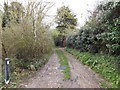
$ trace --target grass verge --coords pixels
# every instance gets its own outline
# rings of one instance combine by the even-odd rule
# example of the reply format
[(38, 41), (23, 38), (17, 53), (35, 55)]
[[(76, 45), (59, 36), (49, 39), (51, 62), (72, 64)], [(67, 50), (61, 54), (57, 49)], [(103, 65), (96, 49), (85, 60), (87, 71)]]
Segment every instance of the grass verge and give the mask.
[[(30, 62), (23, 63), (19, 60), (15, 59), (16, 58), (11, 59), (10, 64), (10, 83), (9, 84), (5, 84), (4, 81), (4, 64), (3, 66), (2, 81), (0, 84), (1, 85), (3, 86), (1, 87), (0, 88), (0, 89), (7, 88), (19, 88), (22, 86), (19, 84), (26, 80), (30, 78), (36, 74), (38, 69), (39, 71), (40, 69), (44, 64), (45, 66), (45, 64), (49, 59), (53, 52), (51, 52), (45, 55), (41, 58), (37, 60), (33, 60)], [(33, 65), (34, 66), (36, 70), (32, 70), (30, 69), (30, 65)]]
[[(118, 68), (118, 63), (120, 59), (120, 57), (110, 56), (112, 55), (97, 54), (93, 54), (85, 52), (80, 53), (79, 51), (73, 49), (67, 48), (66, 47), (66, 51), (67, 51), (73, 55), (84, 64), (89, 66), (98, 73), (103, 76), (104, 79), (105, 77), (105, 80), (109, 81), (113, 89), (114, 88), (119, 88), (119, 84), (120, 80), (118, 73), (119, 73)], [(109, 88), (105, 85), (102, 87), (107, 88)]]
[(64, 73), (64, 78), (68, 80), (69, 78), (70, 80), (70, 66), (69, 68), (68, 60), (63, 51), (60, 50), (56, 50), (57, 53), (60, 59), (60, 65), (65, 67), (67, 68), (63, 71)]

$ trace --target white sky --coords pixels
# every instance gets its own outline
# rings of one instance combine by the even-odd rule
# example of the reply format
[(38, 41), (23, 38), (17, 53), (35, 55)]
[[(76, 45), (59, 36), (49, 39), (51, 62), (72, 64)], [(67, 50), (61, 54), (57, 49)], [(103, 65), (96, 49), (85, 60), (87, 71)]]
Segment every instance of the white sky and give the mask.
[[(64, 5), (70, 6), (69, 7), (76, 16), (78, 19), (78, 27), (82, 26), (82, 24), (83, 26), (86, 20), (90, 14), (89, 12), (88, 14), (88, 10), (93, 11), (93, 10), (97, 4), (101, 1), (104, 1), (102, 0), (41, 0), (47, 2), (52, 2), (56, 4), (50, 9), (50, 12), (49, 10), (48, 15), (50, 15), (50, 17), (46, 19), (47, 24), (48, 23), (52, 22), (53, 24), (53, 16), (56, 15), (57, 8), (59, 8)], [(16, 1), (20, 2), (24, 4), (26, 0), (8, 0), (8, 2), (15, 1)], [(4, 0), (0, 0), (0, 4), (2, 4), (3, 6)], [(41, 1), (39, 0), (28, 0), (31, 1)]]

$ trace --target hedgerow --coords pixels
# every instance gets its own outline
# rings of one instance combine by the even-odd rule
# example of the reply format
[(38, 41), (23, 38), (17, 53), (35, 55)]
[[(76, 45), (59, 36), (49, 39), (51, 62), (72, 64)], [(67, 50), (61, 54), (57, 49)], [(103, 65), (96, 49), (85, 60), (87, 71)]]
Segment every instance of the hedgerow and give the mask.
[(110, 54), (119, 55), (120, 49), (120, 18), (120, 1), (118, 2), (109, 2), (105, 4), (100, 4), (93, 13), (93, 15), (89, 18), (91, 18), (90, 20), (86, 22), (85, 26), (82, 27), (76, 35), (70, 36), (67, 40), (67, 47), (69, 47), (77, 49), (82, 52), (101, 53), (106, 53)]

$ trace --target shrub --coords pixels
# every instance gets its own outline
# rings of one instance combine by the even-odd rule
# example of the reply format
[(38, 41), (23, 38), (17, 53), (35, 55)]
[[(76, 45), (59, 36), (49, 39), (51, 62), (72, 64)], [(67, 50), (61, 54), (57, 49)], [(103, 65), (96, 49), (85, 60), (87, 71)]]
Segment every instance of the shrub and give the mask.
[[(12, 14), (15, 13), (14, 11), (7, 9), (9, 11), (5, 11), (4, 14), (6, 14), (6, 12), (11, 12), (10, 18), (12, 18), (9, 23), (9, 27), (7, 26), (2, 28), (2, 48), (3, 54), (2, 52), (3, 60), (7, 57), (12, 58), (16, 58), (22, 62), (18, 64), (22, 66), (23, 66), (22, 64), (40, 59), (42, 57), (46, 54), (50, 52), (51, 52), (52, 46), (52, 39), (48, 28), (44, 25), (43, 24), (42, 20), (44, 19), (45, 15), (45, 8), (48, 8), (41, 3), (42, 6), (40, 6), (42, 8), (38, 10), (35, 10), (39, 8), (39, 3), (32, 2), (27, 4), (29, 5), (25, 7), (24, 6), (23, 12), (24, 10), (23, 18), (22, 16), (18, 23), (15, 21), (17, 19), (12, 17)], [(32, 10), (34, 10), (37, 12), (32, 12)], [(43, 12), (44, 14), (44, 15), (42, 14)], [(19, 2), (14, 2), (17, 3)], [(9, 7), (11, 7), (10, 5)], [(15, 20), (13, 20), (14, 18)], [(40, 12), (42, 13), (39, 13)], [(4, 23), (4, 20), (3, 21)]]
[(120, 18), (119, 13), (120, 7), (120, 2), (107, 2), (107, 3), (99, 5), (98, 6), (93, 13), (90, 20), (86, 22), (86, 24), (82, 27), (81, 28), (77, 34), (69, 37), (67, 41), (67, 47), (69, 47), (77, 49), (81, 52), (85, 52), (98, 53), (107, 53), (117, 55), (119, 55), (120, 49), (120, 34), (119, 30)]

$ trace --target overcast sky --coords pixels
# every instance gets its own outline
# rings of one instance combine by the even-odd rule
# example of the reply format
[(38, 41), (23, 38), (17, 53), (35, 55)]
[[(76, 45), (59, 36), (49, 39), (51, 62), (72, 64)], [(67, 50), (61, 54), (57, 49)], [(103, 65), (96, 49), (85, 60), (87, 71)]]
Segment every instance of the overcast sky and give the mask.
[[(76, 16), (78, 19), (78, 25), (79, 27), (83, 25), (84, 25), (85, 22), (89, 15), (89, 12), (87, 11), (93, 11), (93, 10), (97, 4), (101, 1), (104, 1), (102, 0), (42, 0), (42, 1), (55, 3), (53, 7), (50, 9), (49, 13), (48, 14), (52, 17), (50, 17), (46, 19), (47, 23), (51, 22), (52, 21), (53, 23), (53, 16), (56, 15), (57, 8), (59, 8), (64, 5), (70, 6), (69, 7)], [(26, 0), (9, 0), (7, 1), (9, 2), (13, 1), (17, 1), (24, 4)], [(4, 0), (0, 0), (0, 2), (3, 6)], [(38, 0), (28, 0), (31, 1), (40, 1)], [(6, 1), (8, 0), (5, 0)]]
[(78, 19), (78, 27), (82, 26), (82, 24), (83, 26), (85, 22), (88, 17), (89, 14), (91, 14), (87, 12), (90, 10), (90, 11), (94, 11), (93, 10), (97, 4), (101, 1), (104, 1), (102, 0), (44, 0), (46, 1), (50, 1), (55, 2), (55, 5), (54, 6), (50, 11), (51, 16), (52, 14), (55, 15), (57, 10), (57, 8), (59, 8), (64, 5), (69, 6), (69, 7), (76, 16)]

